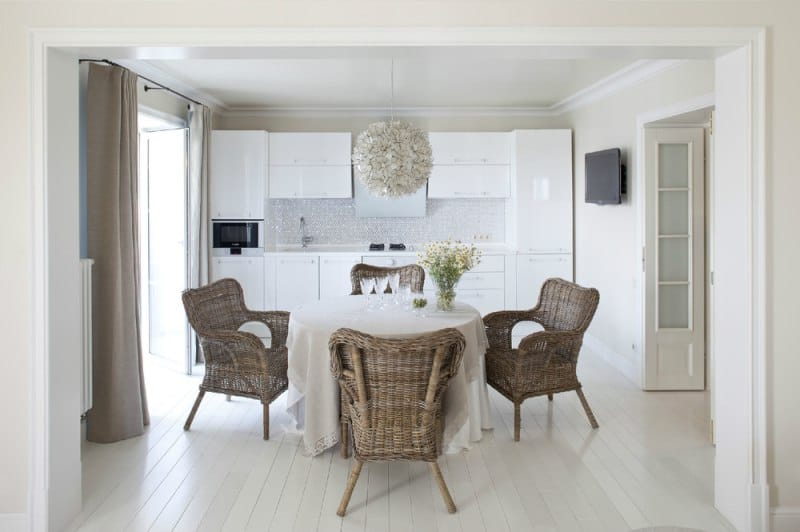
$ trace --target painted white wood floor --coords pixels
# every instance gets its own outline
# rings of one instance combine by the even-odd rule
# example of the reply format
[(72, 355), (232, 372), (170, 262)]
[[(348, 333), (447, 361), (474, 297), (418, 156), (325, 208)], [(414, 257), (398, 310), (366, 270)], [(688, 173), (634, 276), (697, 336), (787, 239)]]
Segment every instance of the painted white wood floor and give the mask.
[(207, 393), (189, 433), (181, 429), (197, 392), (199, 378), (182, 376), (150, 363), (146, 371), (152, 423), (144, 436), (113, 444), (85, 443), (83, 463), (83, 510), (71, 529), (84, 531), (163, 530), (390, 531), (619, 531), (666, 526), (713, 531), (732, 530), (713, 507), (713, 448), (707, 440), (706, 393), (691, 392), (644, 393), (588, 351), (582, 354), (580, 372), (585, 392), (601, 427), (592, 431), (574, 393), (556, 395), (552, 404), (542, 397), (524, 402), (521, 442), (513, 443), (513, 405), (489, 389), (494, 426), (470, 451), (440, 457), (441, 467), (459, 511), (448, 515), (425, 463), (366, 464), (344, 519), (335, 516), (351, 462), (340, 457), (338, 447), (311, 459), (303, 454), (299, 435), (291, 431), (283, 397), (272, 404), (270, 441), (261, 439), (261, 408), (258, 402)]

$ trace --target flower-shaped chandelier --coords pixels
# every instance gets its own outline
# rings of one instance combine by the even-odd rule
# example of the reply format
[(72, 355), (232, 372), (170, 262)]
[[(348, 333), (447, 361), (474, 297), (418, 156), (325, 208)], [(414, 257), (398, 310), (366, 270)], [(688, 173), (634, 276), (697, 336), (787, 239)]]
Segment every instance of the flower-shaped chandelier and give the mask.
[(390, 120), (370, 124), (357, 138), (352, 157), (360, 179), (372, 193), (386, 197), (397, 197), (412, 194), (426, 184), (431, 172), (432, 164), (432, 150), (426, 133), (406, 122)]
[(373, 123), (358, 135), (352, 156), (352, 160), (360, 179), (370, 192), (383, 197), (398, 197), (412, 194), (426, 184), (430, 176), (432, 165), (432, 152), (427, 133), (404, 121), (395, 121), (393, 114), (394, 81), (392, 60), (391, 75), (391, 120)]

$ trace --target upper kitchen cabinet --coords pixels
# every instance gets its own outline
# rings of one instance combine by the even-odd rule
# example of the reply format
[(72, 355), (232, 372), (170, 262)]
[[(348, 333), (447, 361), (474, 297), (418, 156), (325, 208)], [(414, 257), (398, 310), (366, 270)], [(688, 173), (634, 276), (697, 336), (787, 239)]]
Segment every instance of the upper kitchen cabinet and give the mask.
[(523, 253), (571, 253), (573, 246), (573, 177), (572, 130), (554, 130), (517, 130), (512, 133), (511, 195), (512, 199), (510, 207), (511, 223), (506, 226), (509, 233), (507, 241)]
[(228, 131), (216, 130), (212, 132), (211, 144), (209, 186), (210, 190), (210, 214), (213, 219), (264, 219), (264, 205), (267, 170), (267, 135), (266, 131)]
[(429, 138), (433, 153), (434, 165), (510, 165), (510, 134), (506, 132), (429, 132)]
[(269, 198), (352, 198), (351, 132), (335, 133), (270, 133), (269, 138)]
[(428, 198), (501, 198), (508, 197), (510, 193), (509, 172), (510, 166), (510, 134), (493, 132), (431, 132), (429, 136), (432, 149), (434, 162), (428, 187)]

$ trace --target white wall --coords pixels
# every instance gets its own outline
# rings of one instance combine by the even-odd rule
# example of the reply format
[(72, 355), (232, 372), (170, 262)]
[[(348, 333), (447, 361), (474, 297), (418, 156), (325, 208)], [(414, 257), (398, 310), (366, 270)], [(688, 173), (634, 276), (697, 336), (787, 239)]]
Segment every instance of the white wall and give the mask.
[[(601, 342), (605, 353), (612, 357), (613, 362), (639, 385), (641, 372), (641, 261), (641, 244), (639, 238), (636, 195), (640, 193), (642, 178), (637, 171), (637, 116), (642, 113), (713, 92), (714, 64), (709, 61), (691, 61), (669, 69), (650, 79), (570, 112), (564, 119), (574, 129), (575, 215), (575, 232), (576, 282), (597, 288), (601, 294), (600, 305), (588, 332), (594, 340)], [(621, 205), (598, 205), (585, 203), (585, 153), (616, 147), (621, 148), (627, 167), (628, 182), (627, 195)]]
[[(718, 0), (714, 2), (619, 0), (541, 0), (497, 2), (486, 0), (461, 1), (447, 0), (410, 1), (386, 0), (379, 3), (351, 0), (346, 2), (268, 1), (234, 9), (231, 3), (211, 0), (197, 5), (181, 1), (165, 3), (118, 2), (98, 3), (46, 0), (35, 2), (0, 2), (0, 62), (6, 75), (0, 86), (0, 114), (3, 118), (3, 135), (0, 150), (3, 172), (0, 181), (0, 227), (19, 228), (31, 220), (30, 100), (29, 27), (151, 27), (155, 26), (232, 27), (471, 26), (767, 26), (767, 148), (768, 310), (768, 450), (772, 505), (800, 508), (800, 463), (797, 459), (797, 447), (800, 440), (800, 395), (796, 391), (795, 377), (800, 373), (800, 328), (796, 324), (796, 302), (800, 293), (800, 250), (795, 230), (800, 224), (798, 167), (800, 162), (796, 131), (800, 118), (797, 90), (800, 85), (797, 52), (800, 48), (800, 3), (795, 0)], [(9, 435), (0, 439), (0, 513), (19, 513), (27, 511), (30, 380), (28, 370), (32, 347), (31, 327), (32, 291), (30, 233), (24, 231), (6, 231), (0, 256), (0, 277), (3, 281), (4, 304), (0, 306), (0, 335), (3, 339), (3, 373), (8, 376), (0, 390), (1, 422)]]

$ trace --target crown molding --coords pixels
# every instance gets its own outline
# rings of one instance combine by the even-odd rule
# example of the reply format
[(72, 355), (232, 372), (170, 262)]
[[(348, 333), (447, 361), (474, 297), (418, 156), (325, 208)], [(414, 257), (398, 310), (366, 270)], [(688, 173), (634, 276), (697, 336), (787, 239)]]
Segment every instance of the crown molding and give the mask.
[(235, 107), (218, 113), (226, 118), (292, 116), (361, 116), (387, 118), (391, 115), (404, 117), (423, 116), (427, 117), (434, 116), (554, 116), (549, 107), (507, 107), (503, 106), (461, 107), (456, 107), (436, 106), (438, 107), (396, 107), (392, 110), (388, 107), (277, 107), (273, 108), (251, 107)]
[(666, 71), (685, 63), (687, 60), (638, 60), (629, 65), (562, 100), (550, 107), (554, 114), (559, 115), (573, 110), (618, 92), (628, 87), (641, 83)]
[(557, 116), (611, 95), (625, 88), (638, 84), (679, 65), (684, 64), (687, 60), (639, 60), (631, 64), (550, 106), (466, 106), (396, 107), (392, 110), (388, 107), (360, 107), (356, 106), (324, 107), (246, 107), (226, 106), (221, 103), (215, 111), (224, 118), (304, 116), (371, 116), (384, 118), (392, 113), (396, 116), (412, 117), (417, 116), (514, 116), (547, 117)]

